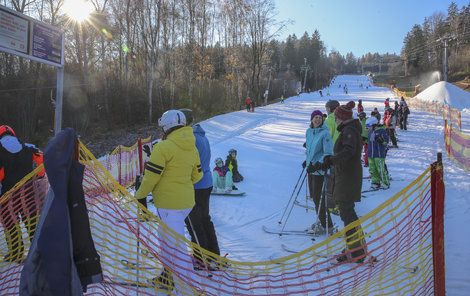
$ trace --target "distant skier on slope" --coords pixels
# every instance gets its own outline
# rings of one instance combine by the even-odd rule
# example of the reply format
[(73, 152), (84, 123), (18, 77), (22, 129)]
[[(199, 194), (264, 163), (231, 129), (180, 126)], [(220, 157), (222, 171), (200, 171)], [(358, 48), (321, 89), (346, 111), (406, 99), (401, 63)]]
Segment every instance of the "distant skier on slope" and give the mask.
[(324, 175), (327, 173), (321, 169), (322, 167), (324, 157), (333, 155), (333, 144), (330, 133), (323, 121), (323, 114), (319, 109), (312, 112), (310, 119), (310, 125), (306, 132), (306, 159), (301, 166), (307, 167), (309, 193), (315, 204), (315, 208), (317, 215), (316, 223), (312, 224), (312, 232), (317, 235), (325, 235), (327, 228), (330, 235), (334, 232), (334, 226), (329, 211), (325, 208), (326, 200), (326, 196), (324, 191), (322, 190), (324, 186)]

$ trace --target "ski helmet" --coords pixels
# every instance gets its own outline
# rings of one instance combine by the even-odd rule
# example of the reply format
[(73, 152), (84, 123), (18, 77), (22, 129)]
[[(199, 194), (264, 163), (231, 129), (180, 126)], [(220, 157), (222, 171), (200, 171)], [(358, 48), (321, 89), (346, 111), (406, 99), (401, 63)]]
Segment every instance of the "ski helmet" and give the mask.
[(232, 148), (233, 149), (231, 149), (227, 152), (230, 154), (234, 153), (237, 154), (237, 150), (236, 150)]
[(6, 125), (2, 125), (1, 127), (0, 125), (0, 137), (3, 137), (5, 135), (11, 135), (16, 137), (16, 135), (14, 131), (10, 126)]
[(171, 129), (172, 129), (179, 126), (185, 126), (186, 124), (186, 119), (184, 113), (178, 110), (169, 110), (164, 113), (158, 121), (158, 125), (164, 129), (162, 130), (166, 133)]
[(182, 108), (184, 109), (179, 109), (179, 111), (183, 112), (185, 116), (186, 120), (186, 125), (188, 126), (192, 125), (194, 119), (193, 116), (193, 112), (192, 110), (187, 108)]
[(215, 159), (215, 163), (216, 165), (221, 164), (223, 165), (224, 162), (223, 162), (222, 158), (219, 157)]
[(378, 124), (378, 119), (374, 116), (372, 116), (366, 120), (366, 127), (370, 127), (374, 125)]
[(327, 111), (332, 112), (339, 106), (340, 106), (340, 103), (336, 100), (330, 100), (325, 104), (325, 109), (326, 107)]

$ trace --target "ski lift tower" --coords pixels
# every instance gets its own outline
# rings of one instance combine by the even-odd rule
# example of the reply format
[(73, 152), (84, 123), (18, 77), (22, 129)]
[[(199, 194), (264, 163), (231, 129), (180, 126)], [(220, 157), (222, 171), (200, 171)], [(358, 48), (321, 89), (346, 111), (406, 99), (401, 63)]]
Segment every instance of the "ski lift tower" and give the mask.
[(56, 135), (61, 130), (63, 97), (64, 63), (64, 32), (60, 29), (49, 24), (34, 19), (21, 13), (19, 13), (4, 6), (0, 5), (0, 52), (4, 52), (18, 56), (55, 67), (57, 71), (54, 130)]
[(304, 58), (304, 65), (300, 68), (302, 73), (303, 70), (305, 73), (304, 78), (303, 91), (304, 93), (306, 90), (306, 84), (307, 74), (310, 69), (310, 67), (307, 63), (307, 58)]

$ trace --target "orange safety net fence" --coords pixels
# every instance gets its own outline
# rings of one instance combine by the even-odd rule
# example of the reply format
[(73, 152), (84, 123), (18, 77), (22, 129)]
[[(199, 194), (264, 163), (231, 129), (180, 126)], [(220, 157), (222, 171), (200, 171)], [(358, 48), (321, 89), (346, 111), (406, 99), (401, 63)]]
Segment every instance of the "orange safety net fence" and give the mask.
[[(101, 259), (104, 283), (89, 285), (87, 295), (154, 295), (158, 293), (178, 293), (182, 295), (433, 295), (435, 288), (432, 239), (431, 170), (427, 169), (419, 177), (374, 210), (327, 239), (289, 256), (258, 262), (233, 261), (206, 251), (170, 230), (153, 213), (142, 208), (128, 191), (116, 181), (82, 144), (80, 150), (80, 162), (86, 166), (83, 184), (93, 238)], [(37, 214), (42, 205), (47, 187), (47, 181), (34, 182), (35, 177), (33, 173), (1, 199), (3, 203), (11, 204), (2, 212), (11, 222), (1, 225), (0, 252), (4, 256), (12, 244), (5, 240), (6, 229), (14, 225), (21, 229), (25, 255), (28, 248), (28, 232), (37, 220)], [(17, 295), (22, 263), (2, 261), (0, 265), (0, 295)], [(346, 240), (352, 253), (360, 242), (367, 250), (362, 263), (350, 263), (338, 264), (336, 259), (346, 245)], [(23, 220), (14, 217), (20, 208), (27, 211)], [(193, 262), (199, 262), (202, 267), (199, 271), (193, 269)], [(169, 248), (170, 240), (179, 247)], [(153, 280), (164, 271), (166, 269), (159, 281)], [(32, 208), (27, 206), (32, 203), (36, 205)]]

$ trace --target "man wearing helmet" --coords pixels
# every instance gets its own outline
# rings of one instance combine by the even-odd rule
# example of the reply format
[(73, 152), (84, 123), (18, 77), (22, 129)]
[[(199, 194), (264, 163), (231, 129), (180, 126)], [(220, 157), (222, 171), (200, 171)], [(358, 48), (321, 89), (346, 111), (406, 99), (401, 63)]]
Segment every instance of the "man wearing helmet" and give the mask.
[[(24, 177), (32, 171), (38, 166), (43, 163), (43, 155), (34, 145), (21, 143), (16, 136), (15, 131), (9, 126), (3, 124), (0, 128), (0, 181), (1, 185), (0, 192), (0, 218), (5, 230), (5, 236), (8, 248), (8, 254), (4, 255), (4, 260), (10, 262), (22, 262), (23, 258), (24, 248), (22, 237), (22, 233), (19, 222), (23, 221), (27, 228), (30, 240), (31, 242), (36, 228), (38, 211), (36, 202), (33, 193), (18, 194), (4, 195), (11, 189)], [(30, 181), (22, 186), (25, 188), (34, 186)], [(38, 173), (37, 177), (44, 177), (44, 170)]]
[[(185, 220), (195, 204), (194, 189), (193, 185), (201, 179), (203, 175), (198, 152), (195, 145), (195, 139), (192, 128), (186, 125), (185, 114), (178, 110), (167, 110), (158, 121), (158, 125), (163, 129), (164, 135), (162, 140), (154, 146), (149, 160), (145, 165), (145, 173), (141, 184), (135, 195), (138, 200), (146, 197), (148, 193), (152, 192), (154, 204), (157, 210), (157, 214), (161, 221), (178, 234), (184, 237), (185, 229)], [(190, 279), (192, 267), (190, 256), (186, 252), (186, 245), (182, 244), (181, 240), (162, 232), (160, 238), (166, 242), (160, 246), (165, 246), (162, 252), (162, 263), (170, 268), (164, 270), (161, 275), (153, 280), (154, 284), (164, 288), (172, 289), (176, 283), (177, 290), (189, 293), (184, 286), (178, 285), (180, 281), (174, 282), (172, 276), (168, 270), (172, 270)]]

